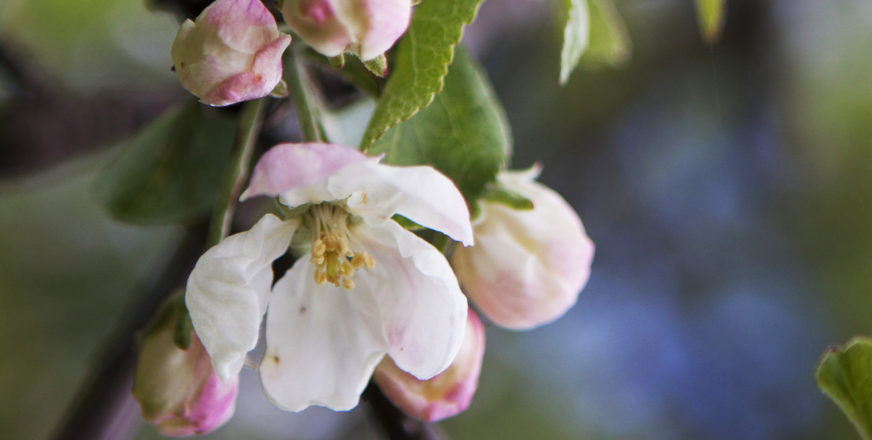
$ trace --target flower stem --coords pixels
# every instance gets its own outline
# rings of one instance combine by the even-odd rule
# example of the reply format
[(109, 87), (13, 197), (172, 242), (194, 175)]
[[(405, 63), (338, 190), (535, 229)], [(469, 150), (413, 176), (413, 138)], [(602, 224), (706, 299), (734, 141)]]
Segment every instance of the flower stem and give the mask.
[(285, 75), (285, 79), (296, 110), (302, 137), (304, 142), (318, 142), (324, 140), (323, 134), (320, 129), (317, 116), (315, 103), (311, 94), (311, 86), (301, 58), (295, 49), (292, 48), (286, 52)]
[(229, 232), (238, 198), (248, 177), (252, 153), (257, 142), (263, 117), (266, 98), (245, 102), (239, 117), (239, 125), (232, 158), (216, 204), (210, 224), (207, 247), (212, 247), (226, 237)]

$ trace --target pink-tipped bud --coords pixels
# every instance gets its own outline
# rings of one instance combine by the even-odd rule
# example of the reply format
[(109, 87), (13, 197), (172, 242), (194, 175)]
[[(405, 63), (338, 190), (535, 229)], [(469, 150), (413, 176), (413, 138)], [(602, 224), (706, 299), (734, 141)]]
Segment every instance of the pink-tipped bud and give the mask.
[(167, 317), (162, 324), (151, 330), (143, 339), (136, 368), (132, 394), (139, 404), (143, 418), (165, 436), (183, 436), (208, 433), (222, 426), (233, 415), (238, 388), (238, 375), (226, 383), (222, 382), (213, 369), (208, 355), (197, 336), (191, 332), (191, 341), (187, 349), (180, 349), (173, 340), (179, 313), (174, 316)]
[(274, 18), (260, 0), (216, 0), (197, 17), (196, 21), (186, 20), (182, 25), (172, 45), (171, 54), (175, 69), (183, 86), (204, 103), (214, 106), (224, 106), (269, 95), (279, 82), (282, 74), (282, 54), (290, 43), (290, 36), (279, 32)]
[(373, 378), (383, 392), (393, 404), (410, 416), (429, 422), (433, 422), (456, 415), (467, 409), (476, 391), (485, 347), (485, 335), (483, 325), (477, 315), (469, 309), (466, 331), (462, 345), (455, 359), (445, 371), (428, 380), (420, 380), (406, 372), (399, 369), (388, 356), (383, 359), (375, 371)]
[(511, 329), (525, 330), (553, 321), (561, 316), (576, 303), (579, 292), (588, 280), (595, 246), (586, 234), (581, 221), (570, 205), (556, 192), (534, 180), (538, 173), (538, 168), (527, 172), (502, 172), (497, 178), (503, 187), (532, 201), (533, 209), (519, 210), (500, 203), (484, 201), (481, 205), (481, 216), (474, 225), (475, 246), (466, 248), (457, 247), (452, 257), (452, 265), (464, 289), (483, 314), (495, 324)]
[(284, 0), (282, 10), (285, 21), (306, 43), (325, 56), (334, 57), (347, 52), (354, 53), (363, 61), (369, 61), (381, 55), (393, 46), (408, 27), (411, 15), (412, 5), (411, 0)]

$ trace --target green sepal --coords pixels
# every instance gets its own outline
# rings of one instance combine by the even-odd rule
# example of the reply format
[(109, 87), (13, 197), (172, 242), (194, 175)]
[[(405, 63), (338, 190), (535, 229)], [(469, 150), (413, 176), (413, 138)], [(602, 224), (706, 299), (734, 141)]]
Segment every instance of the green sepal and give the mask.
[(174, 330), (173, 337), (173, 341), (176, 346), (181, 349), (186, 350), (190, 347), (194, 331), (192, 322), (183, 300), (181, 303), (181, 312), (178, 317)]
[(193, 332), (193, 327), (184, 300), (184, 290), (180, 289), (171, 294), (160, 306), (155, 314), (146, 326), (137, 337), (138, 342), (152, 334), (171, 328), (173, 329), (173, 340), (176, 346), (182, 349), (187, 349), (190, 345)]
[(489, 202), (501, 204), (516, 210), (532, 210), (534, 206), (533, 202), (529, 199), (498, 184), (497, 184), (483, 195), (483, 199)]
[(364, 61), (363, 64), (370, 72), (379, 77), (382, 78), (386, 77), (388, 72), (388, 63), (385, 54), (382, 54), (377, 57), (367, 61)]
[(395, 221), (401, 226), (407, 230), (416, 231), (428, 229), (423, 226), (399, 214), (395, 214), (391, 219)]
[(346, 58), (344, 53), (338, 55), (334, 57), (329, 57), (328, 59), (330, 64), (335, 68), (339, 70), (343, 69), (345, 66), (346, 62)]
[(287, 82), (282, 78), (271, 92), (270, 91), (270, 96), (276, 98), (284, 98), (288, 96), (289, 92)]

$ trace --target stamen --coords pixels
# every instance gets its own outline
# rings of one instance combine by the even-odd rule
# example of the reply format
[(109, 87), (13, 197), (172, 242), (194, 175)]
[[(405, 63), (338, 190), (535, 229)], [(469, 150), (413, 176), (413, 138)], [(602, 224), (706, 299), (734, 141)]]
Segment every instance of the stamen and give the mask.
[(352, 279), (356, 270), (364, 267), (373, 268), (375, 263), (372, 257), (366, 252), (362, 250), (362, 246), (356, 242), (348, 229), (348, 212), (336, 205), (324, 203), (313, 207), (309, 212), (313, 231), (310, 262), (315, 266), (314, 276), (316, 283), (320, 285), (329, 282), (336, 286), (351, 289), (356, 285)]

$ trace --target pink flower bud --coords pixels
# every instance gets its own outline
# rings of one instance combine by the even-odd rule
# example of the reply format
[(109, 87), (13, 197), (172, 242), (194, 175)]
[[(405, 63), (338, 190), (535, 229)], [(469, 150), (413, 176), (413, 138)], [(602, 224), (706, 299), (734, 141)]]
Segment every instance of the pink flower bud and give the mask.
[(482, 202), (481, 216), (474, 225), (475, 246), (466, 248), (458, 247), (452, 257), (454, 269), (464, 289), (483, 314), (497, 325), (518, 330), (528, 329), (556, 320), (575, 304), (579, 292), (587, 282), (595, 246), (588, 237), (578, 216), (569, 204), (556, 192), (534, 180), (540, 170), (534, 169), (527, 172), (502, 172), (498, 177), (499, 182), (507, 189), (528, 198), (535, 206), (530, 210), (519, 210), (494, 202)]
[(133, 394), (141, 408), (142, 417), (165, 436), (183, 436), (208, 433), (222, 426), (234, 414), (238, 385), (238, 375), (226, 383), (222, 382), (214, 371), (209, 357), (197, 336), (193, 332), (190, 346), (186, 349), (179, 349), (174, 342), (174, 330), (176, 319), (167, 319), (165, 324), (153, 330), (145, 337), (140, 351), (134, 379)]
[(373, 378), (383, 392), (393, 404), (410, 416), (429, 422), (433, 422), (459, 414), (468, 407), (476, 390), (485, 347), (485, 335), (483, 326), (476, 313), (469, 309), (465, 336), (459, 352), (448, 368), (438, 375), (428, 380), (420, 380), (408, 373), (399, 369), (388, 356), (383, 359), (375, 371)]
[(412, 4), (411, 0), (284, 0), (282, 10), (285, 21), (306, 43), (325, 56), (332, 57), (348, 52), (358, 55), (361, 60), (367, 61), (375, 58), (387, 51), (407, 29), (411, 16)]
[(274, 18), (260, 0), (216, 0), (197, 17), (196, 21), (186, 20), (182, 25), (172, 45), (171, 54), (175, 69), (183, 86), (204, 103), (215, 106), (224, 106), (269, 95), (281, 79), (282, 70), (281, 57), (292, 38), (279, 32)]

